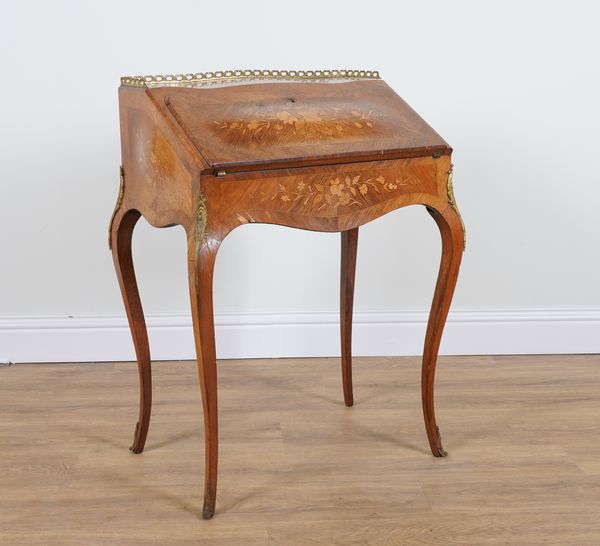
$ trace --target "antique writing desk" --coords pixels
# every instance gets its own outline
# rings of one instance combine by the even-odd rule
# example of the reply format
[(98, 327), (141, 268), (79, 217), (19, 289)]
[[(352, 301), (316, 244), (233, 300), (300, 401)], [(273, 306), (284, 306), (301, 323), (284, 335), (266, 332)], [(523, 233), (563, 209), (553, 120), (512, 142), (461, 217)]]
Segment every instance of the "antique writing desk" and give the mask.
[(238, 71), (170, 76), (123, 77), (119, 93), (122, 149), (121, 188), (110, 226), (110, 244), (136, 350), (140, 382), (140, 410), (131, 451), (139, 454), (144, 448), (151, 411), (151, 366), (147, 333), (132, 262), (131, 245), (133, 229), (141, 214), (155, 227), (182, 225), (187, 233), (190, 295), (205, 427), (205, 486), (203, 516), (210, 519), (215, 511), (218, 445), (217, 378), (212, 295), (213, 272), (217, 250), (227, 234), (242, 223), (270, 223), (318, 231), (341, 232), (341, 280), (340, 301), (342, 381), (345, 404), (352, 406), (351, 341), (353, 291), (359, 226), (401, 206), (424, 205), (439, 227), (442, 241), (442, 258), (426, 333), (422, 370), (422, 398), (427, 436), (434, 456), (445, 456), (434, 414), (434, 373), (441, 336), (453, 294), (464, 247), (464, 230), (452, 191), (450, 148), (374, 71)]

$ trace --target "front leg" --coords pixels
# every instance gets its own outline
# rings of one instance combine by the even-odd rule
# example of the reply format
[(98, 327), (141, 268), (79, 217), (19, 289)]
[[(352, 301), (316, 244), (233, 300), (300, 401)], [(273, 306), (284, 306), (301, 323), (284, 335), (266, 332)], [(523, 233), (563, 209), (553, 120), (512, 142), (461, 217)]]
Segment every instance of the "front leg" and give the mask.
[(205, 462), (205, 479), (204, 502), (202, 515), (204, 519), (210, 519), (214, 515), (216, 498), (217, 482), (218, 445), (217, 382), (216, 355), (213, 306), (213, 274), (216, 255), (221, 241), (206, 234), (206, 210), (203, 199), (200, 198), (197, 223), (188, 233), (188, 266), (192, 316), (204, 418)]
[(140, 387), (138, 420), (135, 429), (133, 443), (129, 449), (134, 453), (142, 453), (145, 444), (149, 426), (152, 401), (151, 362), (147, 330), (134, 269), (131, 245), (134, 228), (141, 215), (137, 210), (128, 210), (123, 204), (123, 194), (124, 190), (123, 177), (121, 177), (121, 186), (118, 201), (109, 226), (109, 245), (112, 251), (113, 260), (124, 303), (136, 354)]
[(443, 213), (428, 207), (429, 212), (436, 222), (440, 230), (442, 242), (442, 253), (440, 267), (427, 327), (422, 365), (422, 400), (426, 430), (431, 450), (435, 457), (444, 457), (448, 453), (442, 448), (441, 436), (436, 422), (434, 404), (434, 384), (436, 363), (442, 335), (456, 284), (464, 247), (464, 233), (462, 223), (458, 212), (452, 207), (447, 207)]

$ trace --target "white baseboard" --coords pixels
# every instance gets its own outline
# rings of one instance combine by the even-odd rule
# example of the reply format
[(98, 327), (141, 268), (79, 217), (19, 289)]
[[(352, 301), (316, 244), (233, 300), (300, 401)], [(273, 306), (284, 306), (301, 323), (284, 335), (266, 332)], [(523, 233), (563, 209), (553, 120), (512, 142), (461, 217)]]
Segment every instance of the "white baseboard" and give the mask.
[[(452, 311), (448, 319), (440, 354), (555, 354), (600, 353), (600, 309), (549, 309), (527, 310), (507, 310)], [(134, 352), (126, 320), (123, 316), (90, 317), (0, 317), (0, 361), (23, 362), (73, 362), (134, 360)], [(339, 327), (337, 313), (318, 313), (314, 314), (255, 314), (217, 315), (216, 320), (217, 352), (219, 358), (311, 357), (339, 355)], [(356, 356), (401, 355), (419, 355), (422, 351), (427, 312), (356, 312), (354, 318), (353, 351)], [(160, 315), (147, 317), (153, 360), (191, 359), (195, 356), (190, 316), (185, 315)]]

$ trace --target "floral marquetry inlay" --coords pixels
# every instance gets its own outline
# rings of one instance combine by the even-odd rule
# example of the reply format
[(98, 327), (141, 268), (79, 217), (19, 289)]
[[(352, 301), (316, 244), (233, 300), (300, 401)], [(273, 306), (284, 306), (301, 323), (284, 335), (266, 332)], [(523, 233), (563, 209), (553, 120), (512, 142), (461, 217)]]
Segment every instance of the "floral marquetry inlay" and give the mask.
[(292, 109), (288, 110), (266, 111), (262, 117), (250, 119), (236, 119), (224, 121), (214, 121), (215, 126), (229, 138), (241, 138), (259, 143), (275, 143), (288, 140), (302, 140), (311, 141), (316, 139), (350, 137), (356, 133), (368, 131), (374, 128), (374, 120), (382, 115), (372, 111), (366, 112), (354, 111), (342, 113), (337, 107), (329, 110), (301, 109)]
[(319, 212), (337, 211), (339, 207), (363, 207), (383, 200), (384, 195), (399, 192), (406, 192), (406, 187), (418, 185), (419, 181), (413, 176), (387, 178), (381, 175), (374, 177), (370, 177), (360, 174), (334, 177), (317, 181), (300, 179), (294, 184), (285, 185), (280, 183), (274, 187), (273, 191), (261, 190), (249, 197), (261, 203), (270, 202), (277, 208), (286, 208), (303, 209)]

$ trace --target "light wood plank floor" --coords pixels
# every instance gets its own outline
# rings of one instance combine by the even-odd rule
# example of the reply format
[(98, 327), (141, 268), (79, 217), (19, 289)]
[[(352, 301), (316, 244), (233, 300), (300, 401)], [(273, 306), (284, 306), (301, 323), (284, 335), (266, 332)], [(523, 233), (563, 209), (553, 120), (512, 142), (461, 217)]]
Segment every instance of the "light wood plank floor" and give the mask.
[(224, 361), (219, 364), (221, 456), (216, 518), (208, 522), (201, 519), (203, 456), (201, 409), (195, 366), (192, 362), (166, 362), (154, 364), (155, 402), (146, 452), (139, 456), (127, 452), (137, 415), (137, 372), (133, 363), (99, 364), (16, 365), (0, 368), (0, 543), (10, 545), (228, 545), (232, 546), (277, 545), (515, 544), (599, 545), (600, 537), (600, 356), (540, 356), (532, 357), (441, 357), (437, 386), (438, 421), (449, 457), (435, 460), (429, 452), (421, 416), (419, 385), (420, 370), (417, 358), (355, 358), (355, 407), (343, 406), (339, 362), (335, 359)]

